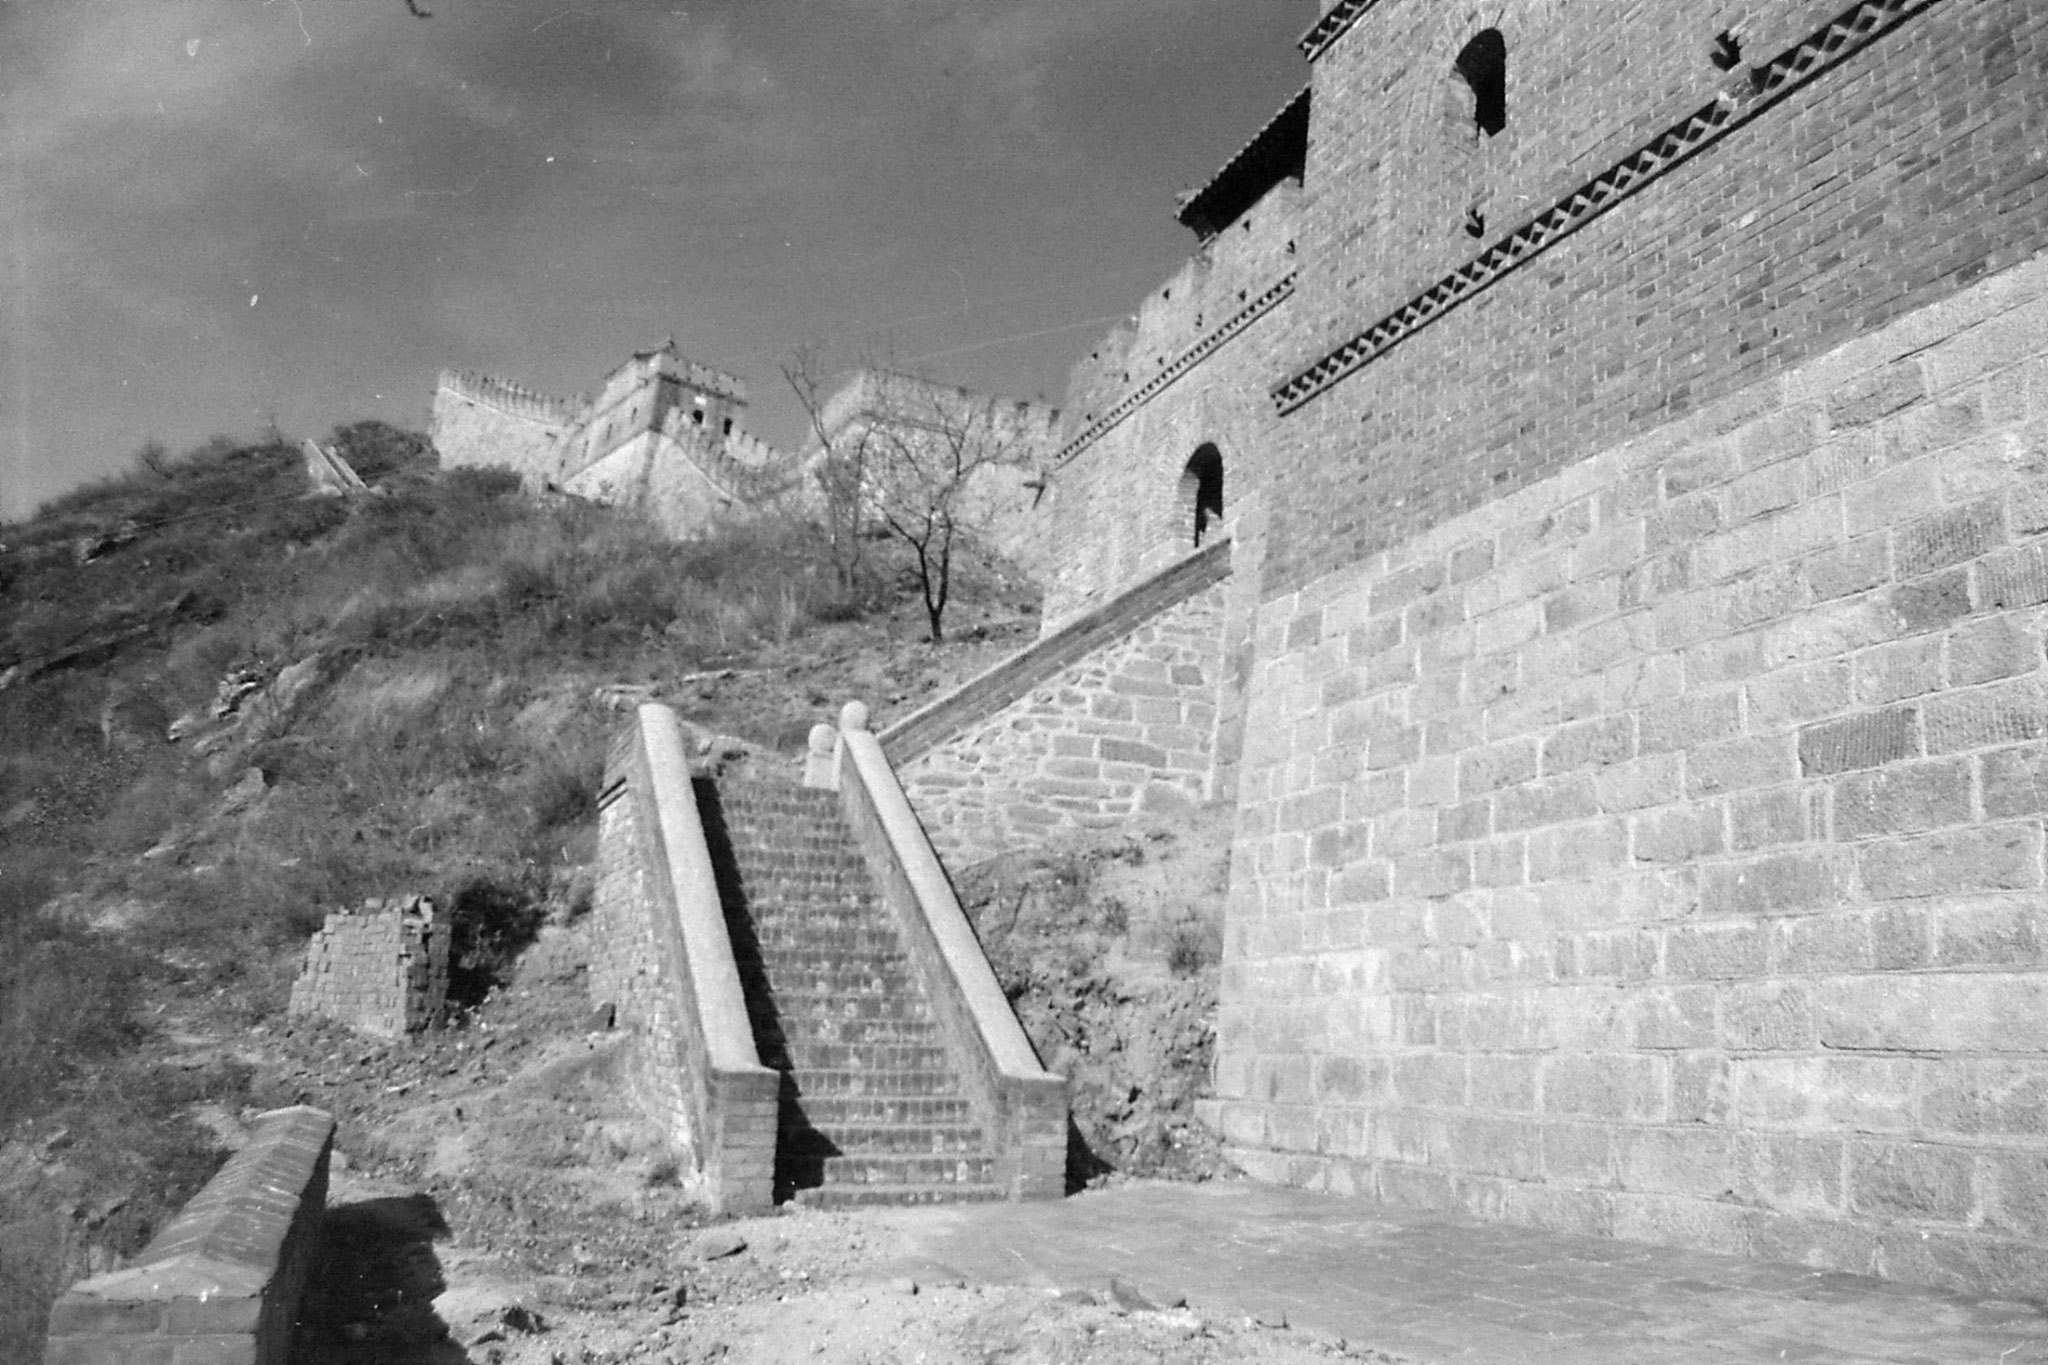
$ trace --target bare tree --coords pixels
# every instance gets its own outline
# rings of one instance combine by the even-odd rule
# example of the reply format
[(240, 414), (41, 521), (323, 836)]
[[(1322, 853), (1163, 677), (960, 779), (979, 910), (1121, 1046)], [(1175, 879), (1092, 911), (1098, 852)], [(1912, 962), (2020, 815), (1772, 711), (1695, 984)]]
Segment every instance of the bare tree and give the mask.
[(852, 599), (859, 594), (863, 534), (867, 529), (867, 486), (869, 455), (876, 436), (871, 423), (836, 421), (827, 387), (831, 374), (820, 345), (808, 343), (797, 346), (779, 368), (804, 411), (817, 449), (810, 461), (812, 478), (816, 484), (837, 585), (841, 593)]
[(1000, 403), (902, 374), (872, 373), (864, 424), (876, 437), (868, 458), (868, 506), (882, 525), (909, 545), (915, 553), (932, 644), (943, 641), (943, 615), (949, 600), (954, 552), (970, 518), (970, 486), (981, 471), (1016, 462), (1023, 446), (1014, 424), (1003, 423)]

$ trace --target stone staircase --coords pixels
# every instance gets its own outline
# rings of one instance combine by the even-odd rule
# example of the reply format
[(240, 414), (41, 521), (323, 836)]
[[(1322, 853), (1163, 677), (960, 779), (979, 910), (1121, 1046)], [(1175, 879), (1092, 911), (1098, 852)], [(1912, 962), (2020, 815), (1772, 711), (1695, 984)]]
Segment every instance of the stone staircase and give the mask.
[(823, 1205), (1002, 1198), (994, 1154), (973, 1114), (941, 1029), (887, 907), (881, 902), (835, 792), (773, 782), (728, 780), (697, 783), (705, 830), (761, 1063), (782, 1073), (774, 1198)]

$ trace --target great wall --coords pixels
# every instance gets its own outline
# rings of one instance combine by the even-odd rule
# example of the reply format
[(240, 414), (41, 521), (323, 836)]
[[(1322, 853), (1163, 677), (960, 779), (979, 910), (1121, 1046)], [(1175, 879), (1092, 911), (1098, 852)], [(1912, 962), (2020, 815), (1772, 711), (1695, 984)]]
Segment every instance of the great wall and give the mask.
[[(1016, 513), (1048, 570), (1041, 640), (957, 693), (868, 735), (862, 709), (818, 733), (807, 786), (735, 804), (828, 822), (786, 848), (761, 824), (749, 876), (794, 903), (808, 878), (872, 877), (851, 899), (891, 906), (890, 932), (809, 907), (888, 969), (869, 1004), (925, 991), (918, 1009), (861, 1013), (834, 978), (808, 987), (855, 1019), (937, 1023), (951, 1078), (880, 1100), (908, 1116), (917, 1092), (952, 1097), (933, 1177), (982, 1193), (1051, 1194), (1056, 1079), (1039, 1070), (961, 920), (942, 869), (1145, 809), (1223, 802), (1235, 811), (1214, 1095), (1206, 1109), (1239, 1166), (1260, 1179), (1492, 1219), (2026, 1299), (2048, 1281), (2048, 654), (2048, 9), (2020, 0), (1791, 0), (1786, 3), (1332, 0), (1301, 42), (1310, 84), (1179, 209), (1197, 251), (1078, 367), (1033, 507)], [(803, 970), (731, 939), (702, 800), (658, 707), (621, 739), (604, 795), (604, 913), (620, 925), (595, 989), (642, 1048), (637, 1084), (713, 1200), (754, 1208), (824, 1174), (788, 1096), (804, 1073), (781, 1032), (741, 975)], [(721, 437), (744, 392), (661, 351), (635, 357), (595, 405), (444, 375), (435, 437), (571, 491), (620, 449), (615, 430), (581, 466), (563, 453), (623, 396), (619, 431), (680, 435), (635, 394), (687, 391)], [(911, 1164), (880, 1157), (848, 1178), (899, 1190)], [(807, 1084), (832, 1089), (829, 1046)]]

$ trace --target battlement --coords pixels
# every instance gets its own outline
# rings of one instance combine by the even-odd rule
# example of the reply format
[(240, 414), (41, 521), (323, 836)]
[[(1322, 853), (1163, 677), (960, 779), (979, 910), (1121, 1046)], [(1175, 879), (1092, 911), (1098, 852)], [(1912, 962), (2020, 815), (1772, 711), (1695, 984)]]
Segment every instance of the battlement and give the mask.
[(587, 399), (564, 400), (540, 393), (517, 383), (485, 375), (443, 369), (439, 377), (437, 387), (464, 399), (489, 406), (511, 415), (562, 425), (572, 423), (587, 405)]

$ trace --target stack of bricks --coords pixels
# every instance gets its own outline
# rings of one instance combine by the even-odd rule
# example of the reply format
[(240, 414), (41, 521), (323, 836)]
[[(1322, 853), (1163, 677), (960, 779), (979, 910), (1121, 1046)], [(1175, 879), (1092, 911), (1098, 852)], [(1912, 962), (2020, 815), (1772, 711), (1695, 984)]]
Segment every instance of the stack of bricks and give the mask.
[(446, 1012), (451, 925), (423, 895), (403, 898), (369, 899), (359, 909), (333, 912), (308, 945), (306, 964), (292, 988), (289, 1011), (292, 1015), (315, 1015), (333, 1019), (365, 1032), (396, 1038), (437, 1024)]

